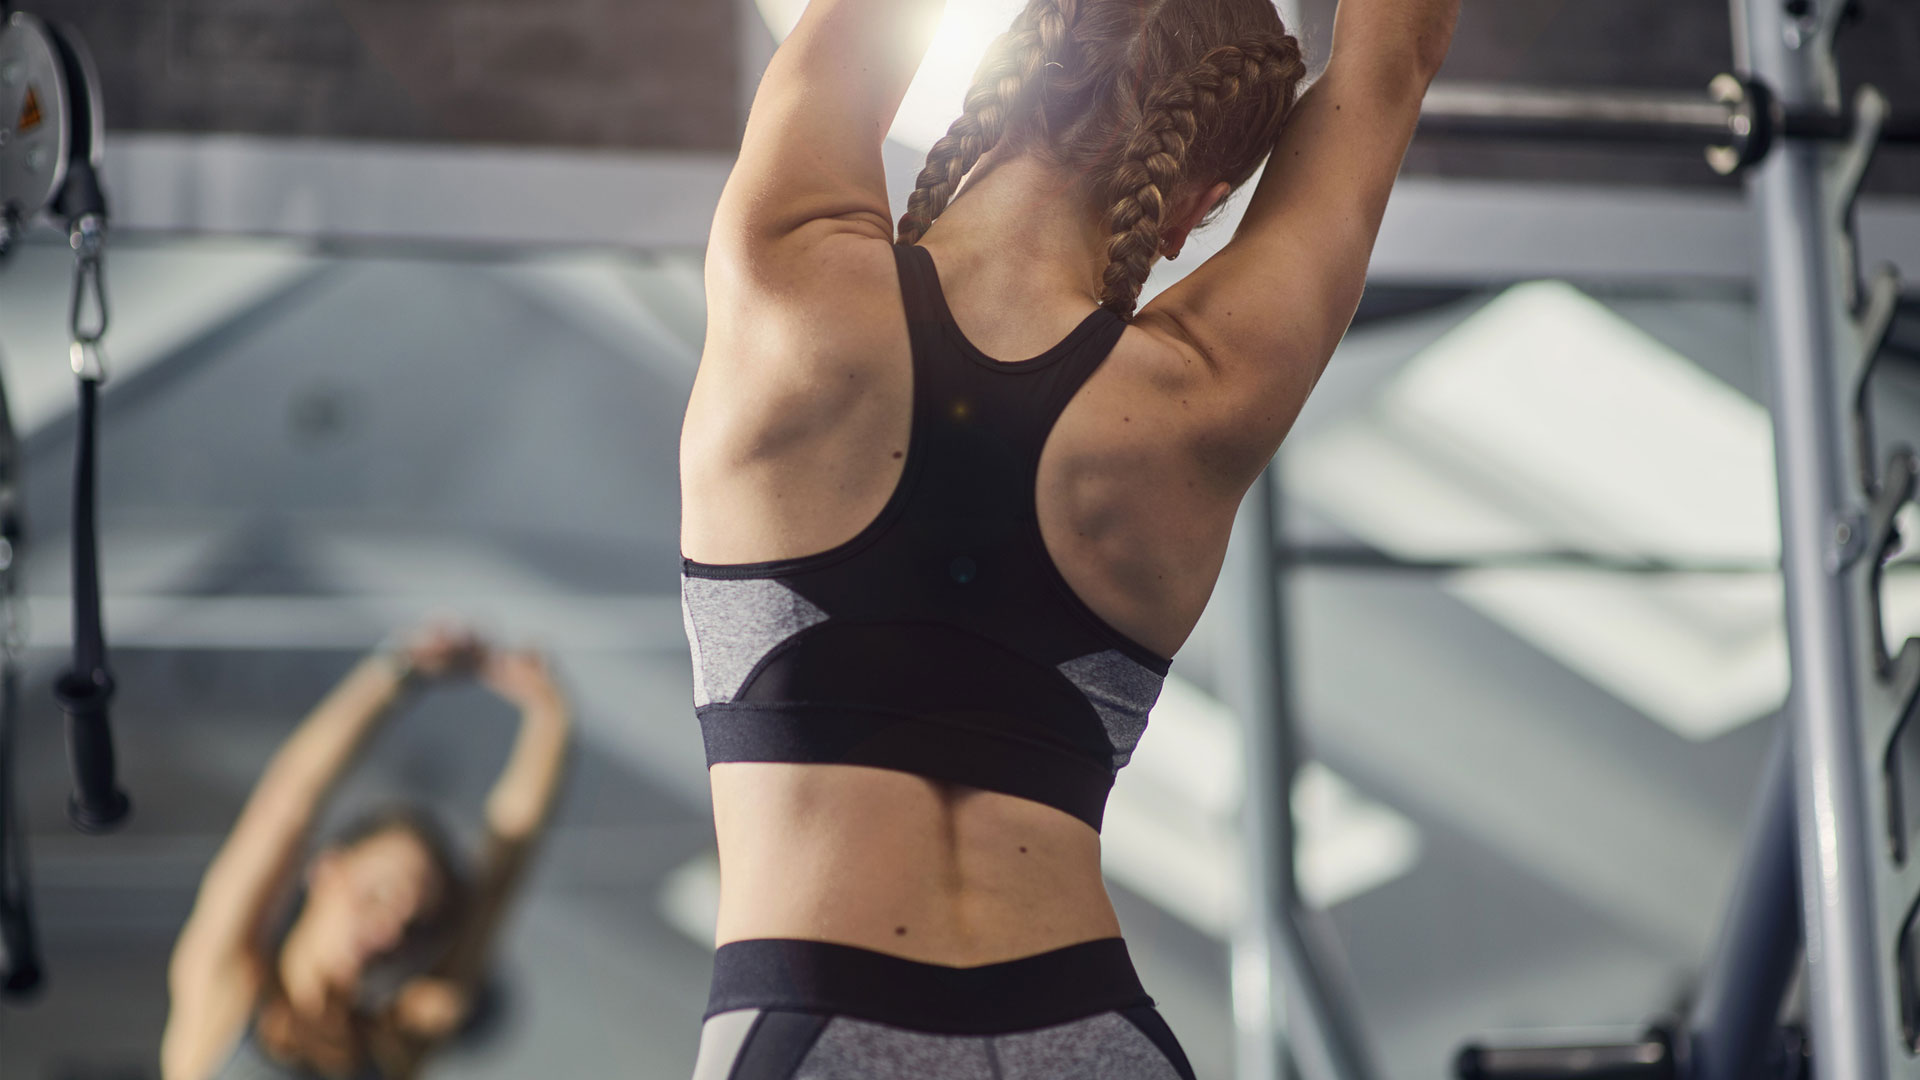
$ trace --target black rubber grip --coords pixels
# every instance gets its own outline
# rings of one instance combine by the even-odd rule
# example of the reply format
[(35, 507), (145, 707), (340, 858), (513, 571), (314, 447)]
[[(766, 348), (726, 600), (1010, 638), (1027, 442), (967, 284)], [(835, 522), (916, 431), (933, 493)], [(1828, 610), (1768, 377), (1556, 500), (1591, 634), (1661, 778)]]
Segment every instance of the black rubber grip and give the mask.
[(115, 686), (109, 669), (101, 617), (95, 509), (97, 383), (79, 378), (73, 506), (73, 666), (56, 679), (53, 695), (67, 717), (67, 731), (74, 788), (68, 811), (75, 828), (94, 834), (115, 828), (128, 814), (129, 801), (117, 784), (108, 710)]
[(70, 764), (74, 783), (69, 812), (73, 825), (81, 831), (95, 833), (111, 830), (124, 820), (130, 809), (130, 801), (117, 785), (114, 752), (108, 718), (108, 707), (114, 689), (110, 678), (101, 681), (95, 674), (71, 671), (62, 674), (55, 682), (55, 698), (66, 714)]

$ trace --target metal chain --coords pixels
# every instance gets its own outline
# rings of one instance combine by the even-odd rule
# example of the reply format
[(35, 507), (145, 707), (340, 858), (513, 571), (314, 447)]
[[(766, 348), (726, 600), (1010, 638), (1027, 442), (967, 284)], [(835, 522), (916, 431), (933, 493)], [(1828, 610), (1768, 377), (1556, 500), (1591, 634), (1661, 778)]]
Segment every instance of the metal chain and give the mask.
[(70, 362), (75, 375), (98, 383), (105, 379), (104, 356), (100, 343), (109, 325), (109, 312), (103, 274), (106, 233), (105, 219), (102, 215), (89, 213), (82, 216), (73, 223), (70, 233), (70, 244), (76, 255), (70, 315)]

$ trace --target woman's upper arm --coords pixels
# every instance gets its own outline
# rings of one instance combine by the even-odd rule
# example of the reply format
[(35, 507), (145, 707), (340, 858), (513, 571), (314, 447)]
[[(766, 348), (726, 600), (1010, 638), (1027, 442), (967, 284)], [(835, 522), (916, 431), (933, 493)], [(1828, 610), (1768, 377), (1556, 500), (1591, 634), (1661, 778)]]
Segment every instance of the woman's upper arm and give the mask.
[(1140, 314), (1195, 351), (1235, 402), (1258, 410), (1236, 416), (1235, 424), (1261, 440), (1269, 454), (1281, 439), (1348, 325), (1362, 293), (1371, 252), (1395, 177), (1416, 123), (1427, 80), (1414, 71), (1383, 70), (1379, 64), (1342, 63), (1338, 55), (1294, 111), (1231, 242), (1148, 305)]
[(268, 911), (283, 894), (296, 873), (301, 844), (312, 816), (311, 802), (264, 782), (253, 792), (241, 817), (204, 874), (192, 909), (174, 947), (171, 963), (174, 972), (192, 973), (223, 970), (253, 960)]
[(836, 219), (892, 237), (891, 218), (881, 154), (882, 143), (927, 46), (945, 0), (813, 0), (764, 74), (752, 107), (738, 160), (724, 191), (713, 228), (715, 244), (767, 242), (781, 237), (812, 220)]
[(200, 1080), (213, 1074), (235, 1044), (250, 1020), (258, 990), (258, 968), (251, 963), (235, 960), (224, 965), (210, 958), (189, 958), (185, 963), (177, 953), (168, 973), (168, 1013), (160, 1048), (161, 1080)]

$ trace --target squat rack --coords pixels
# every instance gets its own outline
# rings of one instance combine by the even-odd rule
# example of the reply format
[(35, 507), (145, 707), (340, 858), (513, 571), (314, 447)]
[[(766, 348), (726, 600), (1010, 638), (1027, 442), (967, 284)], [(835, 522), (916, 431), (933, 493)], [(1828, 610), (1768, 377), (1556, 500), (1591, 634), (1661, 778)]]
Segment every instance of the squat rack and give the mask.
[[(1756, 294), (1768, 348), (1792, 685), (1781, 731), (1748, 826), (1734, 889), (1690, 1015), (1622, 1043), (1571, 1047), (1465, 1047), (1455, 1065), (1462, 1078), (1727, 1080), (1800, 1075), (1809, 1062), (1816, 1080), (1872, 1080), (1920, 1074), (1920, 858), (1920, 732), (1920, 637), (1891, 650), (1881, 631), (1880, 567), (1900, 543), (1894, 515), (1920, 491), (1920, 455), (1902, 445), (1883, 452), (1872, 431), (1869, 388), (1898, 304), (1898, 277), (1890, 266), (1862, 279), (1854, 233), (1854, 203), (1878, 147), (1920, 145), (1920, 113), (1894, 118), (1884, 97), (1868, 86), (1845, 102), (1833, 51), (1836, 35), (1861, 13), (1861, 0), (1730, 0), (1738, 75), (1716, 78), (1705, 98), (1437, 86), (1422, 111), (1425, 136), (1703, 146), (1715, 171), (1742, 175), (1761, 244)], [(1295, 884), (1290, 790), (1301, 760), (1288, 693), (1283, 566), (1312, 561), (1313, 553), (1281, 548), (1280, 501), (1269, 469), (1243, 503), (1217, 595), (1237, 627), (1222, 658), (1223, 694), (1245, 722), (1246, 801), (1242, 830), (1249, 899), (1232, 945), (1232, 977), (1239, 1080), (1376, 1080), (1374, 1065), (1335, 941)], [(1807, 976), (1805, 1034), (1780, 1028), (1780, 1013), (1803, 954)]]

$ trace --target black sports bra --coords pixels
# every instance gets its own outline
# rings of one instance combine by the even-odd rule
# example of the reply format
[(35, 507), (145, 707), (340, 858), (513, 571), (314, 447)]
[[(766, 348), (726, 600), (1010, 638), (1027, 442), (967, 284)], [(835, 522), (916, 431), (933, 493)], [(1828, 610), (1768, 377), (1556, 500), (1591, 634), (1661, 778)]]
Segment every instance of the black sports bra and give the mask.
[(1040, 454), (1058, 415), (1113, 348), (1127, 324), (1111, 312), (1096, 309), (1062, 342), (1031, 360), (1003, 363), (985, 356), (962, 336), (947, 307), (930, 254), (920, 246), (894, 247), (910, 334), (913, 378), (911, 435), (899, 484), (878, 517), (848, 542), (813, 556), (753, 564), (711, 565), (682, 559), (683, 613), (692, 650), (695, 704), (710, 765), (725, 762), (837, 763), (880, 767), (1022, 797), (1063, 810), (1098, 830), (1111, 784), (1143, 732), (1170, 663), (1108, 626), (1071, 591), (1046, 551), (1037, 522), (1035, 491)]

